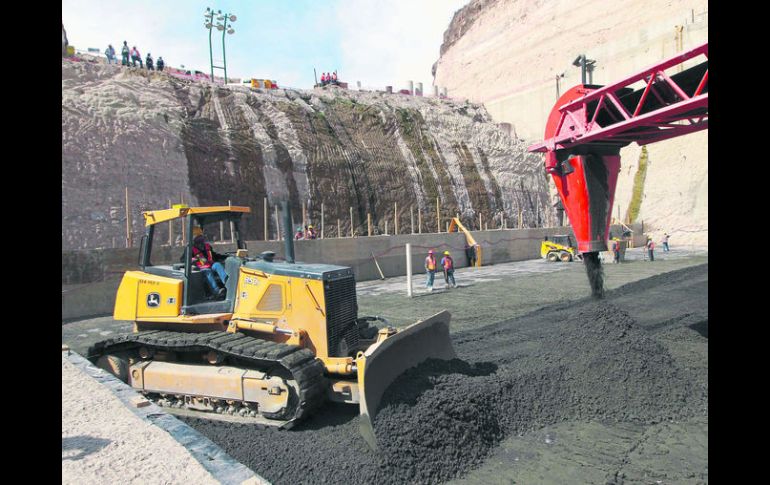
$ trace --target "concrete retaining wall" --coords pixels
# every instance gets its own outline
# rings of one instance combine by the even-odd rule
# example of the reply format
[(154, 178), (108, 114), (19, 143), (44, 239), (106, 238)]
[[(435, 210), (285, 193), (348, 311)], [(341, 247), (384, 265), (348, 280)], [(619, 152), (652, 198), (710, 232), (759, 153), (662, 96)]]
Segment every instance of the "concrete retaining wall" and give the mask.
[[(468, 263), (464, 253), (465, 237), (460, 233), (434, 233), (409, 235), (322, 239), (295, 242), (295, 257), (297, 261), (336, 264), (353, 268), (357, 282), (378, 279), (380, 275), (372, 257), (373, 253), (385, 277), (404, 276), (406, 272), (405, 243), (412, 244), (412, 267), (415, 274), (424, 273), (423, 262), (428, 250), (433, 249), (440, 253), (449, 249), (458, 268), (466, 267)], [(62, 320), (69, 320), (112, 314), (115, 295), (122, 276), (125, 271), (138, 269), (138, 248), (62, 251)], [(565, 227), (548, 228), (476, 231), (471, 233), (482, 248), (482, 261), (485, 265), (539, 258), (540, 243), (546, 235), (550, 236), (571, 231)], [(274, 251), (278, 260), (284, 256), (284, 243), (277, 241), (246, 241), (250, 255), (256, 256), (265, 251)], [(183, 247), (153, 247), (152, 263), (163, 264), (178, 263)], [(640, 225), (635, 225), (633, 245), (637, 246), (645, 244)], [(214, 243), (215, 250), (220, 253), (234, 250), (234, 245)], [(611, 232), (617, 236), (622, 232), (620, 226), (612, 226)]]

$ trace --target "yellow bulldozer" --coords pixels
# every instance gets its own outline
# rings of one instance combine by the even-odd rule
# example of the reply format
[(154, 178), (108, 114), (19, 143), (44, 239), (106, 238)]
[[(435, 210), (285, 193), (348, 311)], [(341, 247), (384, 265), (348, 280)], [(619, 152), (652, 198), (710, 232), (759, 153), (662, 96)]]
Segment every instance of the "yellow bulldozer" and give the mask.
[[(117, 291), (114, 319), (134, 322), (133, 332), (99, 342), (88, 349), (88, 358), (170, 412), (181, 415), (246, 422), (289, 428), (328, 400), (360, 405), (361, 432), (372, 449), (378, 449), (372, 423), (385, 389), (404, 371), (430, 358), (449, 359), (456, 357), (449, 335), (450, 314), (444, 311), (397, 331), (382, 317), (358, 316), (355, 277), (350, 267), (325, 264), (295, 262), (289, 207), (284, 202), (285, 261), (276, 261), (274, 251), (250, 256), (240, 236), (241, 217), (251, 209), (237, 206), (197, 207), (175, 206), (169, 209), (144, 212), (146, 230), (140, 245), (139, 270), (126, 272)], [(236, 244), (235, 252), (209, 255), (222, 266), (216, 273), (195, 265), (194, 234), (214, 234), (222, 222), (229, 224)], [(188, 237), (179, 264), (152, 264), (153, 244), (157, 226), (183, 219)], [(223, 284), (225, 290), (213, 291), (208, 280)], [(225, 278), (214, 276), (223, 269)], [(373, 323), (384, 322), (380, 329)]]
[(569, 262), (582, 259), (581, 254), (577, 251), (577, 247), (573, 243), (570, 235), (555, 235), (545, 238), (542, 242), (540, 251), (541, 257), (551, 262)]

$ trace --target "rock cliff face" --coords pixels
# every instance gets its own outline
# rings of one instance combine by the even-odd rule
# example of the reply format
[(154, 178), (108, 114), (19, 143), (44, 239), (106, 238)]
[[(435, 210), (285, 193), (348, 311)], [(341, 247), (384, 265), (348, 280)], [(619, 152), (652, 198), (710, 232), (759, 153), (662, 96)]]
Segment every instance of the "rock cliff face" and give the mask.
[[(597, 0), (472, 0), (457, 12), (445, 33), (440, 57), (434, 66), (434, 84), (447, 89), (449, 97), (482, 103), (494, 121), (510, 123), (516, 136), (531, 142), (539, 141), (543, 134), (546, 119), (559, 95), (581, 81), (580, 69), (570, 64), (580, 53), (597, 62), (589, 82), (605, 84), (622, 79), (644, 68), (708, 41), (708, 2), (704, 0), (632, 0), (621, 2)], [(708, 133), (700, 133), (648, 145), (650, 165), (644, 181), (636, 222), (644, 221), (645, 227), (656, 239), (664, 230), (673, 235), (671, 243), (708, 245)], [(622, 170), (613, 214), (625, 220), (632, 202), (635, 175), (639, 166), (640, 147), (632, 145), (622, 151)]]
[[(78, 63), (62, 60), (62, 246), (66, 249), (123, 246), (125, 235), (125, 190), (128, 186), (133, 237), (142, 233), (142, 210), (162, 208), (180, 201), (193, 205), (245, 204), (253, 209), (246, 223), (246, 239), (263, 239), (263, 197), (268, 197), (271, 214), (277, 201), (290, 199), (296, 224), (302, 220), (302, 204), (306, 205), (310, 222), (318, 225), (323, 202), (326, 236), (336, 235), (338, 218), (344, 235), (350, 231), (349, 207), (353, 207), (355, 231), (365, 235), (367, 213), (371, 213), (373, 224), (382, 233), (386, 220), (392, 233), (394, 202), (398, 203), (400, 233), (410, 231), (410, 206), (414, 208), (415, 231), (420, 209), (423, 230), (436, 231), (436, 197), (440, 200), (443, 221), (459, 212), (467, 225), (477, 229), (479, 213), (490, 227), (496, 227), (504, 214), (509, 228), (523, 210), (524, 226), (549, 225), (555, 221), (540, 157), (527, 153), (525, 144), (511, 139), (490, 118), (485, 109), (477, 105), (404, 96), (327, 89), (256, 92), (244, 87), (227, 88), (176, 79), (164, 74), (101, 64)], [(270, 217), (269, 237), (275, 237), (275, 221)]]

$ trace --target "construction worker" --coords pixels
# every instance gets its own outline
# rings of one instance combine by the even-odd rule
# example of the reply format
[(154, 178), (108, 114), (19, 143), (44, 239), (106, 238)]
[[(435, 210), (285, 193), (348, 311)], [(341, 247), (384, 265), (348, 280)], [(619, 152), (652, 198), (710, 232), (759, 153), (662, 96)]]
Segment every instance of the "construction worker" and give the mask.
[(444, 256), (441, 261), (441, 265), (443, 269), (444, 273), (445, 281), (447, 289), (450, 287), (450, 279), (453, 289), (457, 286), (453, 275), (454, 273), (454, 264), (449, 251), (444, 251)]
[(464, 249), (468, 262), (468, 266), (471, 267), (475, 266), (476, 258), (476, 256), (475, 247), (471, 245), (466, 242)]
[(315, 231), (312, 225), (308, 225), (307, 228), (306, 235), (306, 239), (316, 239), (317, 236)]
[(122, 47), (122, 65), (124, 66), (128, 66), (129, 64), (129, 58), (130, 50), (128, 46), (127, 45), (127, 41), (124, 41), (124, 43)]
[(425, 260), (425, 268), (427, 277), (426, 282), (426, 286), (431, 293), (433, 290), (433, 284), (434, 280), (435, 272), (437, 268), (437, 264), (436, 259), (434, 255), (434, 251), (432, 249), (428, 251), (428, 255)]
[(655, 245), (654, 241), (650, 238), (648, 238), (647, 243), (647, 249), (650, 261), (654, 261), (654, 251)]
[(297, 240), (301, 240), (305, 239), (305, 234), (300, 226), (299, 228), (298, 226), (294, 239)]
[[(227, 275), (222, 264), (214, 261), (214, 253), (210, 244), (206, 242), (201, 228), (197, 227), (193, 229), (194, 238), (192, 252), (192, 263), (201, 270), (204, 274), (211, 290), (217, 297), (225, 296), (226, 290), (224, 286), (227, 280)], [(214, 276), (214, 271), (221, 281), (222, 286), (220, 287)]]
[(331, 78), (331, 82), (334, 84), (338, 84), (337, 74), (336, 71), (334, 71)]
[(151, 53), (148, 52), (145, 63), (146, 63), (146, 68), (149, 70), (154, 70), (153, 60), (151, 56)]
[(666, 233), (664, 231), (664, 235), (662, 240), (663, 248), (664, 252), (669, 252), (669, 242), (668, 244), (669, 238), (670, 236)]
[(613, 263), (619, 264), (620, 260), (620, 246), (619, 241), (617, 238), (613, 238), (612, 243), (613, 259)]
[(159, 56), (156, 65), (158, 71), (163, 71), (165, 65), (163, 60), (162, 57)]

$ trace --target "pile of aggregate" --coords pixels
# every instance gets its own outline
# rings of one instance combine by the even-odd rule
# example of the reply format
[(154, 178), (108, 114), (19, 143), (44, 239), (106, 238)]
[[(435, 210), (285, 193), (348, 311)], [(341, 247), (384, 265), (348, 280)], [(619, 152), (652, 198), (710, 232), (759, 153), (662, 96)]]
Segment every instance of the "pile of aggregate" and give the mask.
[[(329, 404), (292, 431), (265, 429), (257, 426), (189, 419), (188, 423), (225, 449), (232, 456), (274, 483), (441, 483), (461, 475), (482, 463), (501, 440), (566, 420), (589, 420), (649, 424), (685, 418), (702, 411), (704, 396), (694, 390), (687, 374), (679, 367), (667, 350), (626, 312), (607, 298), (545, 308), (523, 317), (502, 322), (452, 336), (458, 358), (451, 361), (430, 360), (400, 376), (389, 388), (374, 422), (381, 454), (371, 453), (358, 433), (357, 407)], [(666, 282), (658, 277), (658, 285)]]

